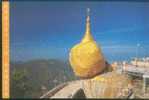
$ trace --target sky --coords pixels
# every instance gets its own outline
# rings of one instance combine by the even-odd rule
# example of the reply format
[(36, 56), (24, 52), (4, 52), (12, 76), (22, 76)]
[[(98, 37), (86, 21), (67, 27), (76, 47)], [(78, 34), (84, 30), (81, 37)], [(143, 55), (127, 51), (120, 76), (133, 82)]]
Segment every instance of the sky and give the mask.
[[(68, 60), (70, 50), (74, 45), (79, 43), (84, 35), (85, 31), (86, 13), (86, 9), (90, 7), (91, 31), (93, 36), (95, 40), (102, 50), (104, 57), (109, 61), (124, 60), (128, 60), (136, 56), (136, 52), (139, 57), (145, 57), (149, 56), (149, 2), (120, 2), (116, 1), (110, 2), (101, 2), (97, 1), (91, 2), (82, 2), (76, 1), (78, 2), (70, 1), (56, 2), (52, 1), (36, 2), (31, 1), (17, 2), (10, 2), (10, 61), (24, 61), (34, 59), (57, 59)], [(136, 44), (140, 44), (139, 48)]]

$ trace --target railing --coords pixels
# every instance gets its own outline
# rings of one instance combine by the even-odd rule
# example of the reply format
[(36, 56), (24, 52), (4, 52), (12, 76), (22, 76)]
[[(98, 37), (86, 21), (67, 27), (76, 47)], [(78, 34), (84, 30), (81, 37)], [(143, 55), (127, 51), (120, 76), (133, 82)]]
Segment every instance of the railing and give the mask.
[(49, 91), (47, 93), (40, 97), (41, 98), (49, 98), (59, 91), (59, 90), (63, 88), (67, 85), (68, 85), (68, 83), (64, 83), (62, 84), (61, 84)]
[(139, 67), (140, 66), (137, 67), (133, 65), (125, 65), (124, 67), (123, 65), (123, 70), (127, 72), (138, 73), (142, 74), (149, 73), (149, 68)]

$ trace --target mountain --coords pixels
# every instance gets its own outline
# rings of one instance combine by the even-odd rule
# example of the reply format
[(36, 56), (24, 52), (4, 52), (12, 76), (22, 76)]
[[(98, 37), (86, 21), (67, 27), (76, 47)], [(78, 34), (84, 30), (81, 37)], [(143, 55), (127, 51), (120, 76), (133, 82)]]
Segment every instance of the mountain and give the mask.
[[(47, 60), (43, 59), (35, 59), (37, 60), (32, 60), (24, 62), (11, 62), (10, 65), (10, 74), (11, 80), (10, 78), (11, 92), (11, 96), (12, 98), (16, 98), (20, 96), (21, 97), (20, 93), (19, 96), (17, 93), (18, 87), (14, 86), (17, 85), (19, 85), (19, 88), (23, 88), (21, 87), (25, 86), (20, 84), (27, 84), (28, 87), (29, 85), (29, 91), (24, 89), (25, 90), (21, 90), (25, 93), (21, 95), (23, 95), (26, 98), (37, 98), (39, 97), (43, 94), (42, 91), (43, 86), (46, 90), (49, 90), (53, 88), (59, 84), (63, 83), (64, 82), (76, 79), (70, 66), (68, 62), (66, 62), (56, 59), (51, 59)], [(19, 73), (24, 73), (25, 71), (25, 74), (24, 74), (26, 78), (25, 79), (27, 80), (23, 80), (21, 78), (16, 81), (16, 74), (15, 76), (16, 71), (24, 71)], [(18, 80), (22, 80), (22, 81), (18, 81)], [(19, 74), (18, 76), (20, 76)]]

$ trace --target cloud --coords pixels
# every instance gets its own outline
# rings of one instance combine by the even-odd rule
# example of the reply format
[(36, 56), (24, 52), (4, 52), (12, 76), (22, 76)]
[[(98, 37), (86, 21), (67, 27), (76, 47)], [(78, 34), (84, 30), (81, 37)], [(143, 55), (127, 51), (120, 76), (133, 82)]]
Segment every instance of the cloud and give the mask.
[(103, 49), (110, 49), (108, 48), (113, 49), (119, 49), (117, 48), (126, 49), (135, 49), (137, 47), (133, 45), (108, 45), (106, 46), (102, 46)]
[[(145, 28), (149, 28), (149, 27), (148, 23), (147, 25), (139, 26), (133, 25), (135, 26), (128, 27), (124, 27), (112, 29), (110, 29), (106, 31), (98, 32), (94, 32), (98, 35), (104, 35), (108, 33), (108, 34), (111, 33), (119, 33), (132, 32), (140, 30), (143, 30)], [(147, 27), (144, 27), (145, 26)]]

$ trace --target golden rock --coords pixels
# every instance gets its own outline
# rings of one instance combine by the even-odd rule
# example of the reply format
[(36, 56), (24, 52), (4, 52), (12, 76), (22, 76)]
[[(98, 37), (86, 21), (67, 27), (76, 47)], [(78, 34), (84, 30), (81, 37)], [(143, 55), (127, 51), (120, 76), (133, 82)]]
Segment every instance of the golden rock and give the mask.
[(84, 78), (92, 77), (101, 72), (102, 72), (105, 67), (105, 61), (102, 53), (100, 48), (98, 47), (91, 34), (90, 27), (90, 19), (89, 15), (87, 15), (86, 24), (86, 31), (84, 36), (81, 42), (73, 47), (70, 52), (69, 59), (71, 65), (76, 76), (78, 76)]

